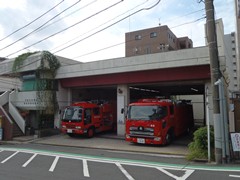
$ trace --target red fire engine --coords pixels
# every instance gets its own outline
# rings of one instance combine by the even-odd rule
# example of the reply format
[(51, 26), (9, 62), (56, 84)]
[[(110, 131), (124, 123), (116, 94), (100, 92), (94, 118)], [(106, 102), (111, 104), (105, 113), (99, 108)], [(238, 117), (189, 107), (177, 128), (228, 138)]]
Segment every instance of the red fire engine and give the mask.
[(135, 143), (152, 144), (160, 144), (167, 145), (172, 141), (174, 137), (182, 135), (185, 132), (191, 129), (194, 125), (193, 114), (193, 110), (191, 102), (186, 100), (178, 101), (174, 102), (170, 100), (148, 99), (142, 99), (137, 102), (130, 104), (128, 110), (126, 122), (126, 141)]
[(79, 134), (84, 134), (88, 136), (86, 137), (93, 137), (95, 133), (111, 130), (116, 126), (114, 119), (115, 120), (113, 112), (113, 107), (110, 103), (102, 101), (91, 101), (87, 102), (77, 102), (72, 104), (72, 105), (65, 108), (62, 119), (62, 129), (61, 129), (63, 133), (67, 133), (69, 136), (73, 136)]

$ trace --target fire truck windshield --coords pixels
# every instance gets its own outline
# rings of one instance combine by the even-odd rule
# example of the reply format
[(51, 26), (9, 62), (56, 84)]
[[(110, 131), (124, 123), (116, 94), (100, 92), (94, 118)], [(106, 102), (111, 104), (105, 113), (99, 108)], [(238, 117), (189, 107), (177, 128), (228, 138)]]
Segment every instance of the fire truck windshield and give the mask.
[(128, 119), (131, 120), (159, 120), (167, 115), (167, 107), (155, 106), (130, 106), (128, 112)]
[(64, 112), (63, 116), (63, 120), (67, 120), (78, 121), (82, 120), (82, 115), (83, 109), (78, 107), (67, 107)]

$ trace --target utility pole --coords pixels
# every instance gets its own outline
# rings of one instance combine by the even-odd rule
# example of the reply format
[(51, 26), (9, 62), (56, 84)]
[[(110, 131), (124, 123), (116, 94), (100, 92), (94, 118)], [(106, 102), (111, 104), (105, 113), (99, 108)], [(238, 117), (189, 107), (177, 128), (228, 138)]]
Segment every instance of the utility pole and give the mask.
[(215, 146), (215, 155), (216, 163), (218, 164), (222, 163), (222, 142), (221, 123), (220, 112), (219, 97), (219, 93), (218, 88), (215, 84), (221, 77), (221, 75), (219, 65), (218, 51), (217, 40), (216, 29), (215, 24), (214, 9), (213, 0), (205, 0), (206, 20), (207, 39), (209, 48), (210, 63), (211, 73), (212, 97), (213, 95), (213, 114), (214, 126)]

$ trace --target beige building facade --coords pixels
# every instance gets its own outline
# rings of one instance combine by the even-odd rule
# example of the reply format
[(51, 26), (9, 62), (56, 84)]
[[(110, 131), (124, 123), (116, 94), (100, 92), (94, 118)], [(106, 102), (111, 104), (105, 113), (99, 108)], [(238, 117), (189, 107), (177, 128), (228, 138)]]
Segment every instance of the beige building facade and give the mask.
[(164, 52), (175, 50), (191, 48), (193, 47), (193, 43), (192, 40), (187, 37), (182, 37), (178, 38), (165, 24), (165, 26), (161, 26), (140, 30), (126, 33), (125, 36), (125, 56), (127, 57), (146, 54), (150, 54)]

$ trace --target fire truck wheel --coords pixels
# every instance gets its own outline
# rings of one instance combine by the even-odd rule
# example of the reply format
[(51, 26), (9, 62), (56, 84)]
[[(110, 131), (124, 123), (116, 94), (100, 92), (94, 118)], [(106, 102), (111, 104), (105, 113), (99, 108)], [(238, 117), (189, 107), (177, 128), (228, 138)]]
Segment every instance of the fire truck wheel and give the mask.
[(95, 132), (93, 127), (90, 127), (87, 132), (87, 136), (88, 138), (92, 138), (94, 136)]
[(173, 131), (171, 130), (169, 130), (166, 136), (165, 145), (169, 145), (172, 141), (174, 137)]

